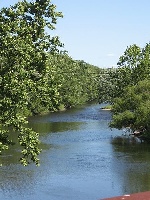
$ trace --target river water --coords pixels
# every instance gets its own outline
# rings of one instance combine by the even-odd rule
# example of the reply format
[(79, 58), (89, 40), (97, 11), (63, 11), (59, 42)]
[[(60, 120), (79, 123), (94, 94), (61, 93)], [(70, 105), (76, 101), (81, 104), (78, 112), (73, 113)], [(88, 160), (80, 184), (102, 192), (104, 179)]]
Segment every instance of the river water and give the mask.
[(150, 147), (144, 144), (131, 142), (127, 144), (113, 143), (111, 141), (115, 136), (122, 135), (123, 132), (115, 129), (111, 130), (108, 126), (111, 119), (111, 115), (110, 111), (102, 110), (99, 108), (103, 105), (93, 104), (82, 106), (62, 112), (52, 113), (43, 116), (31, 117), (29, 121), (30, 126), (35, 130), (40, 132), (41, 146), (43, 150), (40, 156), (41, 164), (39, 168), (32, 164), (25, 168), (18, 163), (19, 155), (19, 146), (14, 146), (1, 157), (3, 165), (0, 169), (0, 199), (3, 200), (85, 200), (95, 200), (125, 194), (150, 190)]

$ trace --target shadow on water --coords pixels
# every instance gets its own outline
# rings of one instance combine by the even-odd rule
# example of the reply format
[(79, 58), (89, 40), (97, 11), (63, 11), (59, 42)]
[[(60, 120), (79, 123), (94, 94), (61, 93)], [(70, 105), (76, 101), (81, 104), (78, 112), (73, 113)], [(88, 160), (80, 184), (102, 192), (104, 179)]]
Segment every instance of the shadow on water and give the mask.
[(53, 123), (49, 122), (50, 123), (46, 122), (42, 123), (38, 122), (40, 123), (34, 123), (30, 124), (30, 128), (31, 126), (35, 131), (40, 133), (40, 135), (43, 135), (45, 132), (45, 134), (49, 133), (66, 132), (64, 131), (78, 130), (80, 126), (81, 124), (82, 126), (82, 122), (51, 122)]
[(111, 144), (112, 142), (113, 152), (118, 154), (119, 155), (123, 154), (124, 155), (131, 155), (126, 158), (131, 159), (131, 161), (137, 162), (141, 162), (146, 160), (146, 162), (149, 162), (150, 160), (150, 155), (149, 157), (150, 149), (150, 145), (146, 143), (141, 143), (137, 138), (133, 137), (129, 137), (119, 136), (113, 138), (112, 137)]
[(133, 137), (128, 137), (120, 136), (112, 139), (111, 144), (112, 142), (113, 152), (114, 158), (112, 168), (121, 183), (123, 192), (123, 194), (129, 193), (133, 193), (145, 191), (149, 191), (150, 189), (150, 145), (145, 143), (142, 143), (137, 139)]

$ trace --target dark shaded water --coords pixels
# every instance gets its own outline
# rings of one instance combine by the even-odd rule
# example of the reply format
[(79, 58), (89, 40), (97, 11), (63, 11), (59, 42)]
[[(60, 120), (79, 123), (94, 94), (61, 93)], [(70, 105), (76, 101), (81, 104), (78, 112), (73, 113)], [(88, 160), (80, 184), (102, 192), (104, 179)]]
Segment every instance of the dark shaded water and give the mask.
[(131, 143), (126, 145), (112, 144), (111, 141), (112, 138), (123, 133), (115, 129), (111, 131), (108, 127), (108, 124), (111, 118), (111, 115), (109, 111), (100, 110), (100, 105), (93, 104), (59, 113), (53, 113), (43, 116), (34, 117), (30, 119), (30, 124), (35, 130), (40, 132), (42, 142), (41, 146), (43, 150), (40, 156), (41, 162), (41, 167), (36, 167), (33, 165), (26, 167), (21, 166), (18, 162), (19, 155), (17, 146), (13, 146), (2, 158), (3, 165), (0, 169), (0, 199), (5, 200), (69, 200), (95, 200), (113, 196), (142, 191), (150, 190), (150, 147), (147, 145)]

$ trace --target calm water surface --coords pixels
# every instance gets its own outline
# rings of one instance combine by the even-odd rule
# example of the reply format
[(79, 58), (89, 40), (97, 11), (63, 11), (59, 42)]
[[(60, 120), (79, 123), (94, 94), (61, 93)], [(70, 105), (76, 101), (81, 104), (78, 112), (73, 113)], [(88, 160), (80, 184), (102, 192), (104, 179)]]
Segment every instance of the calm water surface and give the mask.
[(124, 194), (150, 190), (150, 147), (139, 143), (135, 144), (120, 145), (111, 143), (112, 138), (123, 133), (115, 129), (111, 130), (108, 126), (111, 118), (110, 112), (99, 109), (101, 105), (94, 104), (68, 110), (64, 112), (54, 113), (42, 116), (34, 117), (30, 118), (30, 126), (41, 134), (41, 147), (43, 150), (40, 156), (41, 162), (41, 167), (36, 167), (33, 165), (26, 167), (21, 166), (18, 162), (19, 156), (19, 146), (13, 146), (6, 154), (1, 157), (3, 165), (0, 169), (0, 200), (86, 200), (95, 200)]

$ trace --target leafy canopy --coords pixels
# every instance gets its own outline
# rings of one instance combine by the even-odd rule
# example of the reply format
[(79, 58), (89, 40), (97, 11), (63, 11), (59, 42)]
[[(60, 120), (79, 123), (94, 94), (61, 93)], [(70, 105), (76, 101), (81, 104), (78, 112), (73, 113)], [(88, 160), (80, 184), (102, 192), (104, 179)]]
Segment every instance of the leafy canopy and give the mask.
[(39, 143), (38, 134), (26, 126), (27, 122), (27, 116), (26, 111), (30, 109), (31, 105), (32, 97), (37, 95), (39, 91), (41, 91), (40, 83), (46, 71), (47, 50), (53, 53), (57, 51), (57, 47), (62, 46), (58, 37), (52, 37), (44, 31), (47, 29), (54, 30), (58, 17), (62, 17), (62, 13), (56, 11), (56, 6), (49, 1), (51, 0), (37, 0), (29, 2), (24, 0), (8, 8), (2, 8), (0, 11), (0, 52), (1, 50), (0, 59), (0, 130), (0, 151), (7, 149), (11, 143), (8, 136), (8, 132), (17, 131), (18, 133), (18, 138), (19, 142), (22, 147), (22, 156), (21, 161), (23, 165), (27, 165), (31, 160), (38, 165), (38, 159), (37, 157), (40, 152), (38, 145)]
[(123, 127), (130, 127), (131, 130), (141, 130), (145, 138), (150, 138), (150, 125), (149, 121), (150, 109), (150, 61), (149, 57), (150, 55), (150, 44), (146, 44), (146, 46), (142, 49), (135, 45), (133, 45), (127, 48), (123, 56), (121, 56), (118, 63), (119, 67), (114, 74), (114, 76), (111, 76), (110, 83), (114, 83), (116, 90), (113, 90), (113, 97), (111, 94), (111, 102), (113, 105), (113, 118), (110, 126), (121, 129)]
[(146, 79), (142, 81), (139, 81), (137, 85), (128, 87), (124, 90), (124, 92), (121, 97), (115, 98), (113, 102), (113, 119), (111, 123), (111, 127), (119, 128), (120, 129), (123, 127), (129, 127), (133, 130), (137, 130), (144, 129), (146, 133), (150, 133), (150, 122), (149, 124), (150, 118), (150, 80)]

